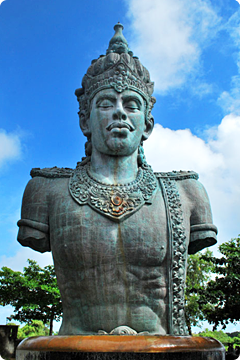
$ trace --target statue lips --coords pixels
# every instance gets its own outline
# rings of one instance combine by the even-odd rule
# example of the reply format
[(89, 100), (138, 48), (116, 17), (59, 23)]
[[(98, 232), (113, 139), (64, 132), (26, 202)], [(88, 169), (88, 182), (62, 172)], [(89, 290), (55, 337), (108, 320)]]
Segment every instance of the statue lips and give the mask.
[(131, 124), (121, 121), (113, 121), (113, 122), (109, 124), (106, 128), (106, 130), (110, 131), (115, 128), (120, 128), (118, 129), (127, 128), (130, 132), (131, 130), (131, 132), (135, 130), (135, 129)]

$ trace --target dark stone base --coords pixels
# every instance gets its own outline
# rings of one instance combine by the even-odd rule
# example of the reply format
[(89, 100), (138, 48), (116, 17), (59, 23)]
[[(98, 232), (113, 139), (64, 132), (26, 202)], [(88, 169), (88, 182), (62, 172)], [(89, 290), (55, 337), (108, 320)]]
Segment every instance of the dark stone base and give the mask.
[(38, 352), (40, 353), (32, 352), (27, 352), (24, 357), (17, 357), (16, 360), (62, 360), (221, 360), (225, 359), (222, 353), (214, 352), (200, 352), (178, 353), (124, 353), (120, 352), (116, 353), (98, 353), (90, 352), (92, 353), (78, 352)]
[(101, 336), (63, 336), (27, 338), (18, 346), (16, 360), (184, 360), (225, 360), (225, 350), (222, 344), (215, 339), (207, 338), (179, 336), (118, 336), (105, 335)]

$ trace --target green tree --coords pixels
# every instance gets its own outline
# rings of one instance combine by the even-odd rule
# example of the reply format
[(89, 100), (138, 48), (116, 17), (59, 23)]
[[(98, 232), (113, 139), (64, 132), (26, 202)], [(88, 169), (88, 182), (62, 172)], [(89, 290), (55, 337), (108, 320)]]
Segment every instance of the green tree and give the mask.
[(43, 269), (38, 265), (36, 261), (28, 260), (29, 266), (23, 269), (23, 273), (16, 271), (14, 271), (7, 267), (3, 267), (0, 272), (0, 304), (4, 306), (9, 305), (13, 306), (14, 310), (14, 314), (9, 317), (9, 320), (17, 320), (28, 324), (35, 320), (41, 320), (45, 325), (50, 323), (49, 335), (52, 335), (53, 325), (53, 320), (59, 321), (62, 314), (62, 306), (54, 268), (54, 267), (50, 265), (43, 268)]
[(221, 342), (225, 347), (227, 350), (228, 345), (234, 343), (234, 339), (229, 336), (221, 330), (219, 331), (211, 331), (207, 329), (205, 329), (205, 330), (194, 336), (199, 336), (210, 337), (215, 339)]
[(47, 336), (49, 333), (49, 328), (46, 326), (45, 326), (43, 322), (39, 320), (34, 320), (29, 323), (18, 329), (18, 338), (21, 339), (22, 339), (33, 336)]
[(227, 332), (226, 334), (231, 337), (233, 338), (234, 337), (239, 337), (240, 335), (240, 331), (237, 331), (229, 333)]
[(234, 346), (240, 346), (240, 331), (234, 331), (236, 332), (226, 333), (226, 334), (233, 339), (233, 342)]
[(233, 342), (235, 346), (240, 346), (240, 336), (236, 336), (238, 337), (233, 337)]
[(204, 254), (200, 253), (200, 252), (193, 255), (189, 255), (188, 260), (188, 264), (186, 282), (185, 299), (185, 303), (186, 321), (188, 329), (190, 335), (192, 335), (191, 326), (196, 326), (201, 321), (205, 319), (204, 311), (208, 304), (205, 304), (205, 307), (198, 304), (201, 303), (201, 291), (206, 288), (207, 283), (210, 279), (212, 271), (213, 264), (211, 260), (213, 253), (207, 248)]
[(233, 323), (240, 320), (240, 265), (240, 236), (222, 244), (218, 247), (223, 257), (218, 258), (212, 257), (213, 266), (213, 270), (216, 275), (214, 280), (210, 280), (207, 285), (206, 290), (201, 290), (201, 303), (208, 303), (208, 307), (204, 309), (204, 314), (206, 319), (209, 323), (214, 325), (212, 330), (215, 330), (220, 323), (224, 329), (229, 322)]

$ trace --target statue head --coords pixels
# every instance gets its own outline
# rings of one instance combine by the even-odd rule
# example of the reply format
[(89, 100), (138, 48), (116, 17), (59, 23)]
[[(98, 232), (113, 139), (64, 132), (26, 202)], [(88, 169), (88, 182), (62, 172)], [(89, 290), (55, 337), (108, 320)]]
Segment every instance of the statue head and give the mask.
[(86, 145), (86, 155), (91, 155), (91, 131), (89, 126), (89, 122), (93, 100), (99, 92), (103, 93), (108, 91), (113, 92), (117, 95), (121, 95), (125, 92), (134, 93), (141, 97), (144, 105), (145, 124), (148, 131), (143, 132), (140, 140), (140, 144), (147, 139), (152, 130), (154, 122), (153, 117), (151, 113), (153, 106), (156, 101), (152, 95), (154, 87), (154, 83), (150, 81), (150, 76), (148, 71), (133, 54), (128, 48), (128, 44), (122, 33), (123, 26), (119, 23), (114, 26), (115, 33), (110, 42), (105, 55), (101, 55), (97, 60), (93, 60), (91, 65), (84, 76), (82, 82), (82, 87), (75, 91), (79, 104), (79, 122), (84, 135), (89, 139)]

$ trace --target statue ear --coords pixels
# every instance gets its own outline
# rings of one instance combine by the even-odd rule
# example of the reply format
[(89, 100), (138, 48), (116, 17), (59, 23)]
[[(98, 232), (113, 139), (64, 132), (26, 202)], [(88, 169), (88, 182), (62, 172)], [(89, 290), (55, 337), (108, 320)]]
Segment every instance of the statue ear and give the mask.
[(145, 128), (142, 138), (143, 141), (149, 139), (147, 138), (151, 135), (154, 125), (154, 119), (152, 115), (150, 113), (150, 115), (146, 121), (145, 124)]
[(86, 111), (82, 110), (84, 111), (80, 111), (79, 116), (79, 124), (81, 129), (83, 133), (86, 137), (89, 137), (91, 134), (89, 127), (89, 121), (88, 121), (89, 119), (86, 113)]

